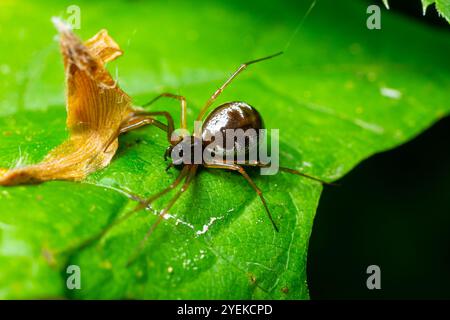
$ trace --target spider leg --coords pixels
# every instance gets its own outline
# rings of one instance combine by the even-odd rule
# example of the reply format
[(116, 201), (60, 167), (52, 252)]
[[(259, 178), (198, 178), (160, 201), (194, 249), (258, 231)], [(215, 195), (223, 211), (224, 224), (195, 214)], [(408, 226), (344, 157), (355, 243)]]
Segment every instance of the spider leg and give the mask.
[(154, 103), (158, 100), (163, 97), (175, 99), (180, 101), (181, 108), (181, 112), (180, 127), (183, 129), (187, 129), (186, 119), (187, 115), (187, 107), (186, 100), (184, 96), (177, 95), (170, 93), (163, 93), (157, 96), (149, 102), (141, 106), (144, 107), (149, 106)]
[(279, 55), (283, 53), (282, 52), (278, 52), (278, 53), (268, 56), (247, 62), (244, 63), (240, 65), (237, 69), (222, 85), (222, 86), (217, 89), (214, 93), (208, 100), (201, 110), (196, 120), (199, 121), (201, 120), (208, 109), (214, 102), (229, 84), (244, 70), (250, 65), (259, 62), (270, 59)]
[[(298, 170), (280, 166), (279, 169), (281, 171), (286, 172), (300, 176), (301, 176), (308, 179), (319, 182), (325, 185), (335, 186), (338, 184), (328, 182), (316, 177), (303, 173)], [(251, 163), (249, 162), (244, 165), (248, 166), (265, 167), (270, 167), (270, 164), (265, 164), (258, 162), (253, 162)]]
[[(125, 124), (126, 129), (121, 127), (121, 130), (126, 130), (125, 132), (144, 126), (149, 124), (153, 124), (159, 127), (163, 130), (167, 132), (167, 140), (172, 144), (171, 137), (174, 130), (174, 121), (172, 117), (169, 112), (165, 111), (156, 111), (152, 112), (142, 111), (139, 110), (134, 112), (134, 116), (131, 120), (131, 122)], [(153, 118), (156, 116), (163, 116), (167, 121), (167, 125), (162, 124), (163, 123)], [(153, 119), (152, 123), (145, 123), (147, 118)], [(162, 125), (166, 128), (165, 129), (160, 126)], [(141, 124), (141, 122), (145, 122)]]
[(169, 135), (170, 128), (153, 117), (156, 114), (152, 113), (137, 112), (139, 113), (134, 113), (123, 121), (117, 130), (110, 138), (105, 144), (104, 151), (105, 153), (109, 147), (119, 135), (144, 126), (150, 125), (154, 125), (164, 131), (168, 132), (168, 139), (170, 142), (170, 133)]
[(188, 188), (191, 182), (195, 176), (197, 171), (198, 167), (197, 165), (187, 165), (183, 168), (188, 168), (189, 170), (186, 177), (184, 184), (182, 186), (172, 198), (169, 202), (164, 208), (159, 215), (157, 219), (150, 228), (139, 245), (134, 251), (134, 253), (131, 258), (127, 263), (127, 266), (131, 265), (136, 259), (139, 253), (144, 247), (146, 242), (156, 228), (166, 216), (168, 212), (180, 197)]
[(242, 166), (233, 163), (219, 162), (217, 163), (209, 164), (205, 164), (205, 167), (210, 168), (226, 169), (236, 171), (238, 171), (247, 181), (258, 195), (263, 204), (265, 209), (272, 224), (275, 230), (278, 232), (279, 230), (274, 221), (262, 192), (246, 172)]
[(184, 166), (181, 171), (177, 178), (166, 188), (162, 190), (154, 195), (144, 200), (139, 200), (140, 204), (136, 206), (136, 208), (132, 211), (138, 211), (149, 206), (150, 204), (159, 198), (164, 195), (178, 186), (180, 182), (184, 179), (189, 172), (189, 166)]
[(279, 167), (280, 170), (284, 172), (286, 172), (300, 176), (301, 176), (308, 179), (322, 183), (322, 184), (336, 186), (336, 184), (324, 181), (319, 178), (303, 173), (297, 170), (285, 167)]
[(132, 195), (132, 198), (140, 202), (140, 205), (137, 206), (132, 210), (128, 212), (120, 218), (114, 221), (108, 225), (100, 232), (76, 245), (72, 247), (55, 252), (54, 255), (57, 255), (67, 253), (84, 248), (90, 245), (97, 240), (101, 239), (105, 235), (114, 227), (120, 224), (130, 218), (133, 214), (146, 207), (153, 201), (165, 194), (176, 187), (186, 177), (189, 167), (185, 166), (180, 173), (174, 182), (165, 189), (161, 191), (153, 196), (145, 200), (136, 195)]

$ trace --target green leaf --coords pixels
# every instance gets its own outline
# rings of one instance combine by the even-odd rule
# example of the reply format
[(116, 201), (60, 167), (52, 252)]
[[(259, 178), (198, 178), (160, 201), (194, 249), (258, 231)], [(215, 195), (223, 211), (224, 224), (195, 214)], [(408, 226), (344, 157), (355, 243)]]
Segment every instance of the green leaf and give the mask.
[[(80, 35), (86, 39), (102, 28), (107, 28), (126, 54), (108, 68), (117, 73), (121, 85), (140, 105), (164, 90), (187, 96), (191, 122), (207, 99), (240, 63), (286, 49), (281, 57), (249, 67), (222, 95), (219, 102), (242, 100), (256, 107), (264, 117), (267, 127), (280, 129), (281, 164), (330, 180), (338, 179), (369, 155), (392, 148), (412, 138), (449, 112), (449, 62), (450, 44), (448, 34), (413, 22), (391, 13), (384, 14), (382, 30), (367, 30), (364, 2), (342, 1), (338, 7), (331, 0), (320, 1), (295, 36), (289, 40), (310, 4), (265, 2), (224, 1), (190, 3), (180, 1), (151, 3), (122, 1), (107, 3), (79, 2), (82, 17)], [(162, 156), (167, 145), (164, 134), (156, 128), (150, 127), (121, 136), (119, 151), (110, 166), (81, 182), (48, 182), (40, 185), (0, 188), (0, 298), (59, 297), (86, 298), (144, 298), (307, 299), (306, 262), (308, 242), (322, 185), (283, 173), (272, 176), (260, 176), (257, 171), (248, 170), (264, 194), (281, 232), (276, 233), (268, 221), (261, 203), (249, 185), (237, 173), (218, 170), (202, 170), (192, 186), (170, 212), (171, 216), (156, 229), (135, 264), (127, 268), (126, 263), (156, 217), (153, 211), (142, 211), (111, 230), (106, 236), (89, 247), (76, 249), (69, 254), (57, 254), (81, 243), (102, 230), (115, 219), (132, 209), (135, 203), (127, 197), (131, 192), (148, 197), (171, 183), (179, 172), (175, 169), (165, 172), (166, 163)], [(0, 92), (0, 166), (7, 167), (39, 161), (46, 153), (65, 139), (64, 74), (50, 17), (59, 14), (67, 18), (66, 9), (71, 2), (54, 4), (26, 1), (19, 3), (0, 4), (0, 49), (2, 53)], [(66, 267), (73, 264), (81, 267), (81, 290), (68, 290)], [(175, 101), (161, 101), (154, 109), (171, 110), (178, 120), (179, 107)], [(154, 205), (161, 210), (169, 198), (165, 197)]]
[(428, 6), (434, 3), (439, 14), (442, 16), (450, 23), (450, 0), (422, 0), (423, 10), (423, 12), (424, 16), (428, 7)]
[[(450, 23), (450, 0), (421, 0), (422, 2), (423, 11), (423, 15), (425, 15), (427, 9), (430, 5), (434, 3), (439, 14), (443, 17)], [(387, 9), (389, 9), (389, 5), (388, 0), (383, 0), (383, 4), (385, 5)]]

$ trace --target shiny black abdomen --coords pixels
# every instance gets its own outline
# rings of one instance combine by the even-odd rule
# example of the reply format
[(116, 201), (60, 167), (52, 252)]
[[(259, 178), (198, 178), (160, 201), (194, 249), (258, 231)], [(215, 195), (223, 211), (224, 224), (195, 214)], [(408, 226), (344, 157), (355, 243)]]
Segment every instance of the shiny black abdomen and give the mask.
[[(239, 152), (243, 152), (247, 155), (249, 151), (257, 147), (259, 135), (259, 130), (264, 128), (263, 121), (259, 113), (256, 109), (244, 102), (230, 102), (221, 105), (211, 112), (205, 120), (202, 127), (202, 132), (203, 146), (206, 147), (215, 139), (211, 139), (212, 136), (220, 135), (223, 139), (224, 145), (223, 149), (219, 148), (217, 151), (224, 154), (229, 153), (236, 155)], [(227, 129), (233, 130), (237, 133), (236, 129), (241, 129), (245, 132), (247, 132), (245, 139), (234, 139), (234, 143), (232, 149), (225, 147)], [(253, 131), (248, 131), (248, 129), (253, 129)]]

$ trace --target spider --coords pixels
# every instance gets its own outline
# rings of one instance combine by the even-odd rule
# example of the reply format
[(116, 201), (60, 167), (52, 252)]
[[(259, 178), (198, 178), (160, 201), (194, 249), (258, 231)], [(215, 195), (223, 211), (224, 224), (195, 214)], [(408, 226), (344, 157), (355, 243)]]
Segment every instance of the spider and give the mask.
[[(244, 102), (235, 101), (225, 103), (217, 107), (205, 117), (200, 134), (195, 133), (182, 139), (174, 137), (174, 121), (170, 114), (164, 111), (156, 112), (139, 111), (131, 115), (122, 125), (116, 135), (112, 137), (111, 142), (120, 134), (151, 124), (156, 126), (167, 132), (167, 139), (170, 144), (165, 154), (165, 158), (170, 157), (174, 160), (172, 156), (174, 150), (180, 148), (182, 152), (199, 144), (202, 151), (210, 145), (213, 140), (203, 139), (206, 134), (224, 136), (227, 129), (253, 129), (257, 132), (265, 127), (260, 113), (255, 108)], [(271, 214), (262, 192), (246, 172), (243, 166), (266, 167), (268, 166), (258, 160), (250, 162), (240, 163), (234, 160), (230, 161), (223, 159), (218, 161), (196, 163), (192, 161), (188, 163), (173, 160), (167, 169), (173, 165), (180, 166), (181, 170), (175, 180), (167, 187), (147, 199), (136, 198), (139, 202), (135, 209), (126, 214), (120, 221), (125, 219), (135, 212), (148, 207), (156, 200), (181, 185), (181, 187), (160, 212), (157, 220), (148, 231), (142, 241), (141, 247), (180, 197), (189, 187), (200, 167), (237, 171), (249, 184), (258, 195), (274, 229), (278, 232), (279, 230)], [(210, 97), (197, 116), (197, 121), (203, 120), (208, 110), (219, 96), (242, 71), (252, 64), (273, 58), (283, 53), (281, 52), (241, 64), (237, 69)], [(185, 97), (169, 93), (162, 93), (142, 107), (149, 106), (163, 97), (180, 100), (181, 109), (180, 128), (187, 130), (186, 120), (187, 108)], [(233, 145), (232, 152), (244, 151), (247, 156), (249, 150), (261, 140), (255, 139), (248, 139)], [(311, 179), (325, 184), (329, 183), (287, 167), (279, 167), (279, 170)], [(160, 115), (167, 119), (167, 126), (153, 118)], [(183, 144), (186, 138), (192, 142), (189, 144)]]

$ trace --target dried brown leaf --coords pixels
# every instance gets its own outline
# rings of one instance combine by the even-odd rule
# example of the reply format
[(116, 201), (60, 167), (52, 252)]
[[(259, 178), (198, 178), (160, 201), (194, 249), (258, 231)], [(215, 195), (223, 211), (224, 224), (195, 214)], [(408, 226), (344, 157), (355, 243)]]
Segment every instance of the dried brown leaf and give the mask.
[(120, 89), (105, 67), (105, 63), (115, 59), (122, 54), (120, 47), (108, 34), (106, 30), (102, 30), (83, 44), (65, 23), (58, 19), (53, 20), (60, 34), (60, 44), (65, 68), (67, 99), (67, 125), (69, 132), (69, 138), (50, 152), (40, 163), (21, 168), (9, 169), (0, 169), (0, 185), (11, 185), (41, 182), (49, 180), (80, 180), (90, 173), (107, 166), (116, 152), (118, 145), (118, 141), (116, 137), (106, 151), (105, 147), (111, 138), (115, 136), (121, 124), (132, 111), (130, 97)]

